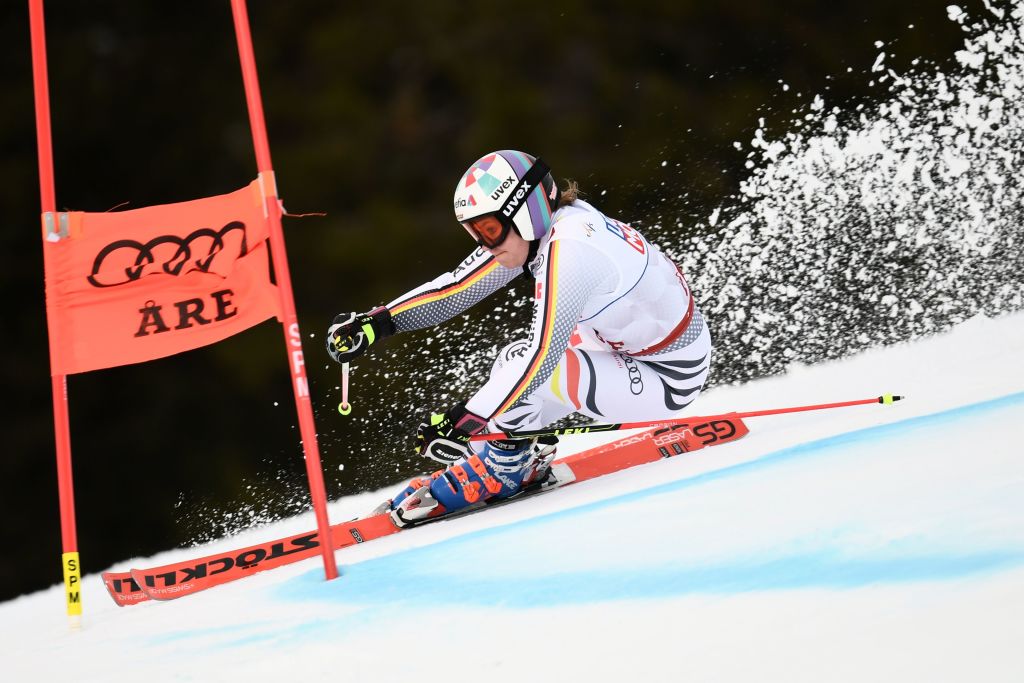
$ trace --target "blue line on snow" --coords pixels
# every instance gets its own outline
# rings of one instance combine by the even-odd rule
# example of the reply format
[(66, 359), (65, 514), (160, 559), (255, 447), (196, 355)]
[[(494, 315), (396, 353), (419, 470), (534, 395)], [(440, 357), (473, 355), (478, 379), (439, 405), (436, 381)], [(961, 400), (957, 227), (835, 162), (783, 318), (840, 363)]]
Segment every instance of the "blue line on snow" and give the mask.
[[(806, 457), (821, 457), (826, 450), (847, 454), (843, 447), (909, 434), (994, 411), (1024, 404), (1024, 391), (1004, 397), (822, 439), (766, 454), (757, 460), (503, 526), (475, 531), (452, 539), (347, 566), (342, 581), (325, 583), (319, 570), (312, 571), (274, 590), (284, 600), (332, 600), (355, 606), (392, 606), (404, 602), (448, 604), (451, 557), (471, 558), (480, 571), (469, 569), (457, 577), (460, 604), (478, 606), (534, 607), (620, 599), (653, 598), (697, 593), (712, 594), (805, 587), (852, 588), (873, 583), (948, 579), (1009, 568), (1024, 563), (1024, 548), (982, 549), (966, 552), (926, 552), (909, 556), (883, 555), (866, 558), (840, 557), (834, 549), (807, 549), (780, 557), (730, 558), (715, 562), (652, 565), (635, 564), (623, 569), (572, 570), (561, 574), (514, 578), (488, 576), (485, 539), (493, 547), (518, 536), (545, 532), (535, 528), (571, 517), (740, 474)], [(431, 572), (434, 565), (444, 567), (438, 572)]]
[[(850, 589), (874, 584), (945, 580), (1009, 568), (1023, 563), (1024, 553), (988, 553), (960, 557), (945, 555), (854, 561), (827, 553), (793, 555), (760, 563), (711, 565), (691, 567), (669, 565), (633, 568), (623, 571), (604, 569), (513, 579), (488, 577), (485, 569), (477, 573), (468, 567), (465, 575), (439, 582), (439, 577), (424, 571), (424, 565), (444, 552), (465, 552), (465, 557), (473, 557), (470, 544), (443, 544), (348, 566), (341, 586), (323, 581), (322, 572), (312, 572), (278, 589), (278, 596), (287, 599), (336, 601), (354, 605), (376, 606), (405, 604), (420, 607), (435, 605), (520, 608), (545, 607), (629, 599), (653, 599), (696, 594), (722, 595), (756, 591), (808, 588)], [(474, 561), (486, 562), (486, 557), (477, 557)]]

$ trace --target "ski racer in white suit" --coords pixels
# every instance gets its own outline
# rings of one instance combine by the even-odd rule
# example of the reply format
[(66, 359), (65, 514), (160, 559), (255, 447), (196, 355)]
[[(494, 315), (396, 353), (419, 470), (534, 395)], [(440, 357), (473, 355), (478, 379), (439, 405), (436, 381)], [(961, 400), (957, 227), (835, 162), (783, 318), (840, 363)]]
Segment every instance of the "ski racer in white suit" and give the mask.
[(493, 498), (511, 496), (546, 476), (554, 456), (554, 439), (528, 439), (468, 442), (470, 436), (485, 430), (511, 431), (541, 428), (575, 411), (602, 421), (623, 422), (676, 418), (699, 394), (710, 372), (711, 336), (680, 269), (635, 229), (604, 214), (578, 198), (574, 182), (560, 192), (544, 162), (520, 151), (503, 150), (483, 156), (468, 169), (455, 188), (455, 216), (480, 246), (451, 271), (367, 313), (337, 315), (328, 332), (328, 353), (342, 363), (360, 355), (374, 342), (391, 334), (434, 326), (456, 316), (520, 276), (534, 279), (534, 314), (529, 336), (506, 345), (496, 358), (488, 381), (472, 397), (418, 425), (417, 452), (447, 465), (429, 477), (419, 478), (383, 506), (401, 527)]

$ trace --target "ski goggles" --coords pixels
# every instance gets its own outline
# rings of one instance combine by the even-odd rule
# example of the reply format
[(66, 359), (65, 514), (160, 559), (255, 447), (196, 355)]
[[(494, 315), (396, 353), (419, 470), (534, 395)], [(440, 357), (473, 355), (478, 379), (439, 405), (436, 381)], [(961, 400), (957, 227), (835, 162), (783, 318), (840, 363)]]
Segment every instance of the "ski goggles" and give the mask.
[(506, 240), (511, 229), (511, 223), (504, 223), (498, 219), (497, 214), (488, 214), (465, 221), (461, 224), (479, 245), (489, 248), (495, 248), (499, 246)]

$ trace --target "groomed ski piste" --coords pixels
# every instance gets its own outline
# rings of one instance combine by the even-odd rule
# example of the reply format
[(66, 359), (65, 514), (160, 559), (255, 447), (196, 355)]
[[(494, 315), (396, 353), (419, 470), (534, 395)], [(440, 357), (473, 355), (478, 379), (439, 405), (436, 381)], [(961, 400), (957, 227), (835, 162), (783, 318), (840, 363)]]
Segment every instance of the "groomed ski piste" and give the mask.
[[(84, 618), (69, 626), (61, 585), (0, 605), (4, 681), (322, 681), (573, 681), (578, 680), (819, 681), (1021, 681), (1024, 673), (1024, 313), (993, 319), (974, 317), (944, 334), (818, 366), (792, 366), (785, 375), (710, 391), (693, 406), (695, 415), (812, 403), (891, 392), (907, 396), (902, 403), (749, 419), (750, 434), (739, 441), (646, 465), (516, 503), (401, 533), (337, 552), (341, 578), (325, 583), (319, 557), (172, 601), (115, 607), (85, 551)], [(150, 567), (314, 528), (310, 514), (197, 548), (180, 549), (114, 567)], [(334, 522), (364, 514), (391, 490), (340, 499), (330, 508)], [(562, 454), (597, 444), (590, 436), (562, 438)]]

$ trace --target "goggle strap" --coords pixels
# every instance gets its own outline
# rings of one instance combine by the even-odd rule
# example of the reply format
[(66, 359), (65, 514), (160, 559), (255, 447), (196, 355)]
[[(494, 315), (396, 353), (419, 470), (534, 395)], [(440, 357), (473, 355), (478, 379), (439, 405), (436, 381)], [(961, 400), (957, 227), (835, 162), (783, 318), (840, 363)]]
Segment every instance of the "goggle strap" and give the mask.
[[(499, 220), (506, 222), (511, 225), (516, 214), (526, 203), (530, 192), (542, 183), (544, 177), (550, 173), (550, 169), (542, 159), (536, 158), (535, 162), (520, 180), (515, 189), (509, 195), (498, 212)], [(510, 205), (523, 187), (530, 187), (529, 192), (524, 193), (519, 199), (517, 205), (508, 211)]]

